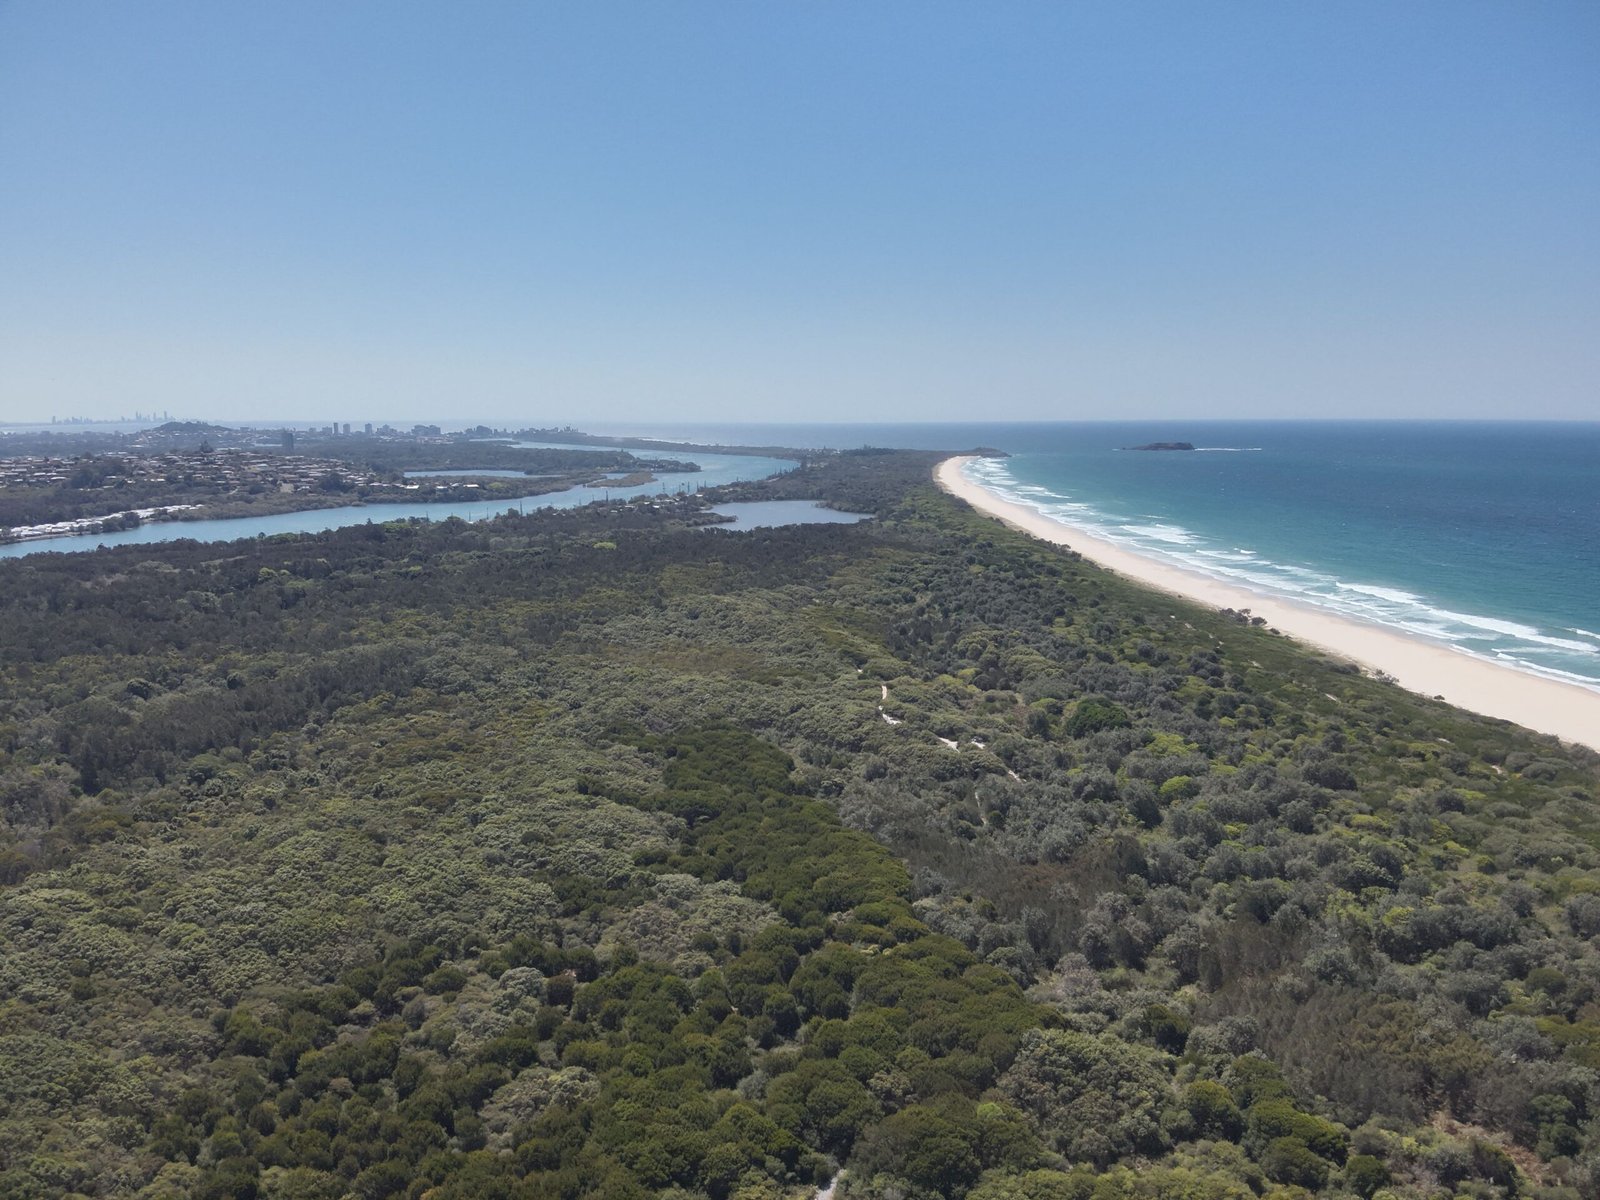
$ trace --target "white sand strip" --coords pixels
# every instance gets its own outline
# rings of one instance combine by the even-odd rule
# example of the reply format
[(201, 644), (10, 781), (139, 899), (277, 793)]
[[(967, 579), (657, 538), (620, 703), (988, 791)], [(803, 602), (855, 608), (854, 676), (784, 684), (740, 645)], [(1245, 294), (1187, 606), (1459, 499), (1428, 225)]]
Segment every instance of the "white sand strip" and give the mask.
[(1442, 645), (1217, 580), (1141, 555), (1001, 498), (966, 477), (963, 471), (971, 456), (946, 459), (934, 472), (939, 486), (981, 511), (1045, 541), (1069, 547), (1090, 561), (1140, 583), (1216, 609), (1246, 609), (1280, 631), (1371, 670), (1385, 672), (1406, 689), (1428, 696), (1440, 696), (1460, 708), (1513, 722), (1591, 748), (1600, 749), (1600, 693), (1482, 660)]

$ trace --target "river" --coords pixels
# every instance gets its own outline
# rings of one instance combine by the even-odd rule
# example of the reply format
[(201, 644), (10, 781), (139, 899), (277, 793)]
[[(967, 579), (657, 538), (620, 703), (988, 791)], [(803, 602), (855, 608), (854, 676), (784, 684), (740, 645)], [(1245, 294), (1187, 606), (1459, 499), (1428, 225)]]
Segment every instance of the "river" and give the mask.
[(541, 508), (573, 508), (599, 500), (698, 490), (703, 487), (760, 479), (790, 470), (797, 464), (789, 460), (757, 456), (696, 453), (692, 458), (702, 469), (696, 472), (659, 473), (655, 482), (629, 487), (612, 487), (604, 483), (519, 499), (429, 503), (375, 503), (247, 517), (208, 520), (153, 522), (118, 532), (65, 536), (0, 545), (0, 558), (13, 558), (47, 552), (81, 552), (108, 546), (157, 543), (181, 539), (211, 542), (288, 533), (314, 533), (353, 525), (417, 518), (442, 521), (454, 516), (469, 521), (486, 520), (514, 509), (531, 512)]

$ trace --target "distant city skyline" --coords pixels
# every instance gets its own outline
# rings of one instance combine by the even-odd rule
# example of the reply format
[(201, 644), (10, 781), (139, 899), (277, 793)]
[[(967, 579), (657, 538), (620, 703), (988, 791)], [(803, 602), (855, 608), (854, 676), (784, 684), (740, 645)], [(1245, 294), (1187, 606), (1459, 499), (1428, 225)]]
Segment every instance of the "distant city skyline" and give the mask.
[(287, 3), (248, 7), (176, 0), (152, 5), (0, 5), (0, 423), (148, 411), (235, 422), (573, 422), (907, 421), (1358, 417), (1596, 419), (1600, 404), (1600, 8), (1588, 3), (1106, 4), (645, 5)]

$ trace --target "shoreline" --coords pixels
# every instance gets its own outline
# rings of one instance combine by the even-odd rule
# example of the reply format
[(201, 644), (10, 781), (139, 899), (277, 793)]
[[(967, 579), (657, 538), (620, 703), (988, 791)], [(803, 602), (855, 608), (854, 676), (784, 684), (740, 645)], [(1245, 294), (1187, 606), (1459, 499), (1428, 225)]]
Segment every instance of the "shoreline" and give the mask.
[(1085, 559), (1130, 580), (1213, 609), (1246, 609), (1285, 635), (1372, 671), (1380, 671), (1408, 690), (1486, 716), (1502, 719), (1591, 749), (1600, 750), (1600, 693), (1471, 657), (1442, 645), (1228, 583), (1142, 555), (998, 496), (967, 478), (962, 471), (974, 456), (956, 456), (940, 462), (933, 473), (939, 487), (983, 513), (1042, 540), (1074, 550)]

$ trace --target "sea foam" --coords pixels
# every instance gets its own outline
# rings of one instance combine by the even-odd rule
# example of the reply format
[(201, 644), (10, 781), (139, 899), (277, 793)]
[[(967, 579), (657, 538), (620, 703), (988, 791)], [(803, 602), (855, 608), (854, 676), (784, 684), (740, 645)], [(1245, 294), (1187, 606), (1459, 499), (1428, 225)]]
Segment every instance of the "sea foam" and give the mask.
[(1464, 612), (1409, 589), (1378, 582), (1345, 579), (1309, 565), (1269, 560), (1253, 548), (1216, 543), (1198, 531), (1152, 513), (1133, 520), (1058, 490), (1014, 479), (1003, 460), (990, 459), (969, 466), (968, 475), (999, 496), (1087, 534), (1210, 577), (1436, 642), (1468, 655), (1600, 691), (1600, 678), (1569, 670), (1549, 657), (1554, 652), (1583, 659), (1600, 658), (1600, 634), (1573, 627), (1560, 631), (1592, 640), (1583, 642), (1507, 618)]

